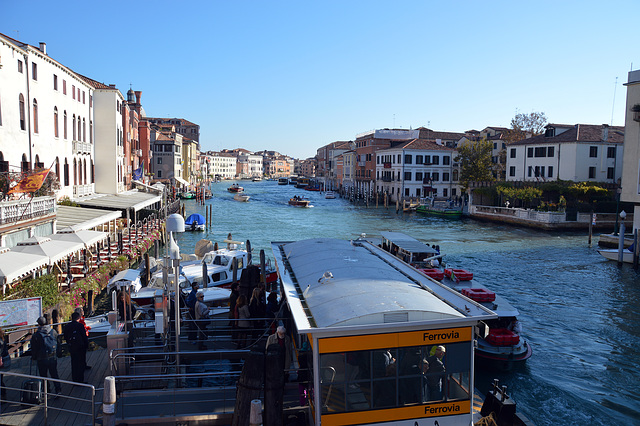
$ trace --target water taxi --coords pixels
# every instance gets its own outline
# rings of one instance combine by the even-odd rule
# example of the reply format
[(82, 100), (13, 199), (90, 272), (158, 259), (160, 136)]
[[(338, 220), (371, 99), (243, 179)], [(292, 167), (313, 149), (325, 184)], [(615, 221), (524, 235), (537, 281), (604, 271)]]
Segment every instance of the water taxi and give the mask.
[(248, 202), (250, 198), (250, 196), (245, 194), (240, 193), (236, 193), (234, 196), (234, 200), (242, 202)]
[(423, 214), (437, 216), (452, 219), (460, 219), (462, 216), (462, 209), (455, 207), (450, 203), (442, 201), (443, 202), (436, 202), (430, 198), (423, 198), (415, 209), (416, 212)]
[(294, 198), (289, 199), (288, 204), (295, 207), (309, 207), (310, 200), (302, 197), (296, 196), (292, 197)]
[[(435, 288), (444, 285), (460, 293), (469, 299), (481, 304), (496, 313), (498, 317), (483, 321), (476, 329), (476, 338), (478, 345), (476, 352), (476, 360), (499, 370), (510, 370), (518, 363), (526, 361), (532, 354), (532, 348), (527, 340), (521, 333), (521, 326), (517, 318), (519, 314), (518, 310), (505, 299), (484, 286), (473, 280), (473, 274), (463, 269), (446, 268), (442, 271), (434, 265), (434, 261), (443, 257), (435, 249), (411, 237), (399, 232), (383, 232), (381, 247), (406, 263), (414, 267), (432, 279), (431, 286)], [(439, 278), (434, 275), (439, 272), (441, 273)]]
[(235, 183), (226, 189), (230, 192), (235, 193), (240, 193), (244, 191), (244, 188), (236, 183)]

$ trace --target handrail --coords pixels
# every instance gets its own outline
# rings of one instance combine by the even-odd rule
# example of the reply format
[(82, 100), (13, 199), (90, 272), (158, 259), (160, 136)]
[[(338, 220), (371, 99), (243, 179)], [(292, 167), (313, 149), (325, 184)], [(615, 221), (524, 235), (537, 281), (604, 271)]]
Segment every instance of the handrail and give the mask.
[[(42, 380), (43, 382), (44, 405), (45, 415), (45, 424), (47, 424), (49, 408), (59, 411), (88, 416), (90, 415), (92, 420), (91, 424), (95, 425), (96, 420), (95, 405), (96, 389), (94, 385), (70, 381), (59, 379), (55, 379), (47, 377), (17, 373), (8, 371), (1, 374), (4, 376), (8, 376), (22, 378), (32, 380)], [(91, 403), (91, 413), (89, 413), (55, 407), (49, 407), (48, 402), (48, 382), (52, 382), (62, 384), (66, 384), (72, 386), (84, 387), (91, 390), (91, 400), (82, 399), (64, 395), (59, 395), (66, 399)], [(21, 403), (33, 407), (37, 407), (38, 405), (23, 402)], [(0, 399), (3, 402), (11, 402), (11, 401)]]

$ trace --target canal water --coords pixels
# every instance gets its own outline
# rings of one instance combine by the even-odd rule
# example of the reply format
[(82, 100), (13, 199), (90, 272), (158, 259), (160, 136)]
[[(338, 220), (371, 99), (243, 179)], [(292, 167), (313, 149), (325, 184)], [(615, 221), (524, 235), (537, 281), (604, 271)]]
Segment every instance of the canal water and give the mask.
[[(519, 309), (523, 332), (533, 346), (533, 355), (521, 369), (507, 373), (476, 371), (476, 387), (485, 392), (492, 378), (499, 378), (517, 402), (519, 409), (538, 425), (619, 425), (640, 424), (640, 281), (638, 273), (626, 265), (620, 268), (613, 262), (603, 260), (593, 247), (588, 247), (586, 233), (552, 233), (479, 222), (468, 219), (458, 221), (422, 216), (415, 213), (396, 213), (395, 208), (356, 206), (341, 198), (326, 200), (323, 193), (299, 190), (290, 185), (279, 185), (274, 181), (251, 182), (237, 181), (251, 197), (248, 203), (237, 202), (226, 189), (232, 182), (212, 183), (213, 198), (206, 203), (213, 205), (213, 226), (205, 232), (179, 234), (176, 239), (183, 253), (193, 253), (196, 242), (203, 237), (221, 244), (230, 232), (235, 240), (250, 240), (255, 253), (262, 249), (271, 257), (270, 241), (292, 241), (320, 237), (355, 239), (363, 233), (375, 238), (383, 231), (401, 231), (426, 243), (441, 245), (447, 264), (472, 271), (476, 279), (503, 296)], [(287, 201), (296, 194), (310, 198), (312, 207), (306, 209), (289, 206)], [(186, 215), (205, 212), (204, 207), (189, 199), (186, 203)]]

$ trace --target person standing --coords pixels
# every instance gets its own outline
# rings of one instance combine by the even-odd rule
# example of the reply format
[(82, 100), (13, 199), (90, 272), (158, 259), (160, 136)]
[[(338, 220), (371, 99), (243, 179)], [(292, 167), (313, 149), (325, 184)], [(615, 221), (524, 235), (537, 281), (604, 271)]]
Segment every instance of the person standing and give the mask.
[(286, 330), (284, 326), (278, 326), (275, 334), (270, 335), (267, 340), (265, 349), (269, 352), (271, 346), (274, 346), (274, 348), (277, 352), (284, 368), (285, 372), (285, 377), (288, 377), (288, 369), (290, 368), (292, 359), (292, 347), (290, 338), (286, 334)]
[(237, 337), (238, 341), (237, 346), (238, 349), (246, 347), (248, 343), (248, 333), (249, 333), (251, 324), (250, 320), (251, 316), (246, 297), (245, 295), (240, 295), (237, 300), (236, 308), (238, 312), (238, 325), (237, 323), (238, 331)]
[(265, 319), (266, 313), (266, 306), (264, 302), (262, 290), (258, 286), (253, 290), (251, 299), (249, 303), (249, 307), (250, 315), (253, 320), (253, 337), (256, 338), (261, 335), (264, 331), (264, 321), (258, 321), (258, 319)]
[(445, 367), (442, 358), (444, 357), (446, 350), (444, 346), (437, 346), (434, 354), (423, 361), (423, 374), (426, 382), (425, 395), (425, 401), (442, 400), (445, 386), (444, 380), (445, 376)]
[[(89, 337), (89, 332), (92, 328), (86, 324), (85, 320), (84, 311), (82, 307), (77, 307), (75, 311), (76, 312), (80, 315), (78, 322), (84, 327), (87, 338)], [(85, 362), (85, 369), (91, 369), (91, 366), (87, 365), (86, 366), (86, 362)], [(86, 357), (85, 355), (85, 361), (86, 361)], [(88, 349), (88, 345), (87, 343), (87, 347)]]
[(71, 315), (71, 322), (66, 325), (64, 331), (64, 336), (67, 343), (68, 344), (71, 357), (72, 379), (74, 382), (81, 383), (85, 383), (84, 378), (84, 372), (86, 365), (86, 353), (88, 346), (88, 338), (86, 334), (84, 326), (79, 322), (80, 318), (80, 314), (76, 311)]
[(52, 379), (56, 379), (54, 383), (56, 395), (61, 393), (61, 387), (57, 370), (57, 359), (56, 355), (57, 343), (57, 332), (48, 325), (45, 317), (41, 316), (37, 320), (38, 327), (31, 340), (32, 360), (37, 361), (38, 372), (41, 377), (45, 377), (49, 374)]
[(208, 324), (209, 320), (209, 310), (208, 306), (204, 302), (204, 292), (197, 292), (197, 300), (195, 306), (195, 316), (198, 333), (197, 340), (198, 338), (198, 349), (203, 350), (207, 349), (206, 344), (205, 346), (204, 342), (207, 338), (205, 330)]
[(195, 309), (197, 301), (198, 287), (198, 283), (194, 281), (191, 285), (192, 289), (185, 301), (189, 311), (189, 320), (190, 320), (188, 328), (188, 340), (195, 344), (197, 328), (196, 321), (195, 323), (196, 318)]

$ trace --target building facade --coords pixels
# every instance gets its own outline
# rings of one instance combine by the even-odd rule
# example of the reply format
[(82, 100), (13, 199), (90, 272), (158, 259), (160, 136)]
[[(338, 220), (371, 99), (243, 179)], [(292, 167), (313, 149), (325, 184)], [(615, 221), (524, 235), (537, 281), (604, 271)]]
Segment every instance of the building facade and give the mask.
[(620, 200), (634, 204), (634, 230), (640, 229), (640, 70), (636, 70), (628, 73), (626, 108), (624, 143), (623, 175), (621, 181), (622, 186)]

